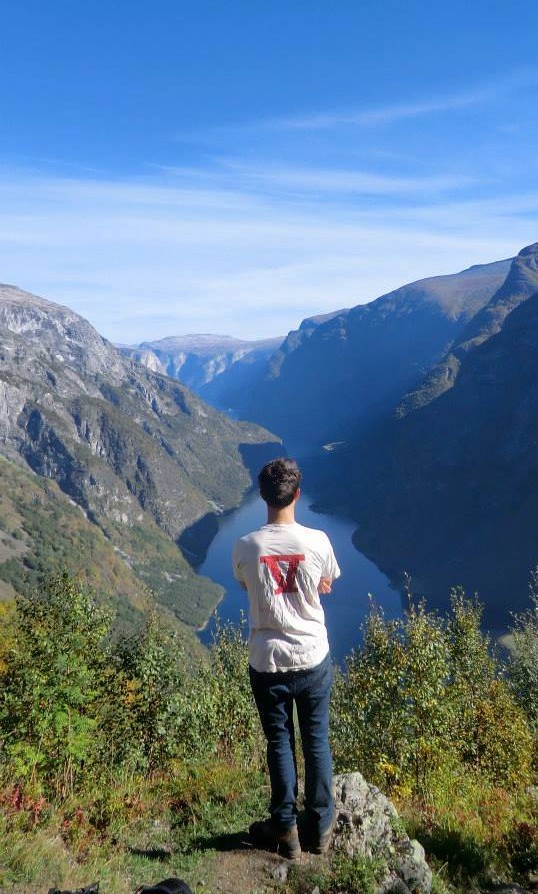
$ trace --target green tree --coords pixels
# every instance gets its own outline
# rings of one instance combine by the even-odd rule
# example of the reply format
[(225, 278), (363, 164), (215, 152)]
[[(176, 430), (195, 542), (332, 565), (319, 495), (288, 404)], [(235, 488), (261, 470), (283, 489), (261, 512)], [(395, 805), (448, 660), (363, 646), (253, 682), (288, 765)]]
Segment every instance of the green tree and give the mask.
[(372, 610), (365, 624), (363, 645), (350, 656), (345, 673), (337, 674), (332, 709), (332, 740), (336, 767), (341, 770), (360, 769), (372, 781), (384, 788), (405, 794), (411, 791), (421, 794), (429, 793), (438, 774), (452, 774), (458, 764), (463, 773), (471, 768), (497, 784), (521, 788), (529, 779), (531, 740), (526, 720), (503, 678), (489, 640), (480, 630), (481, 608), (477, 602), (466, 600), (461, 590), (453, 594), (450, 614), (445, 620), (426, 610), (424, 605), (412, 606), (401, 620), (387, 622), (377, 609)]
[(512, 689), (519, 704), (525, 712), (535, 736), (538, 737), (538, 567), (531, 574), (531, 606), (526, 612), (515, 616), (512, 630), (513, 646), (508, 665), (509, 677)]
[(110, 617), (77, 582), (62, 574), (53, 577), (31, 597), (18, 597), (16, 604), (17, 623), (11, 652), (5, 657), (4, 687), (0, 697), (0, 727), (4, 750), (18, 778), (40, 780), (63, 796), (72, 790), (83, 768), (91, 766), (97, 752), (104, 666), (106, 661), (102, 644), (110, 629)]
[(113, 653), (114, 674), (110, 681), (110, 693), (105, 706), (103, 722), (106, 733), (107, 749), (116, 764), (128, 764), (151, 772), (164, 770), (178, 753), (178, 732), (181, 725), (183, 700), (182, 694), (185, 660), (184, 652), (173, 633), (166, 629), (154, 611), (150, 611), (142, 628), (132, 636), (121, 641)]

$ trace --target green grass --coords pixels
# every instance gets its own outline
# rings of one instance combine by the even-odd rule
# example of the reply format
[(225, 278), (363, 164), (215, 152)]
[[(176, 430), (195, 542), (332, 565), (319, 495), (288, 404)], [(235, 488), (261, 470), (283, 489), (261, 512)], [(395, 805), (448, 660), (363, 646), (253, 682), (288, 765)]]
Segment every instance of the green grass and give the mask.
[(25, 795), (16, 808), (13, 787), (4, 791), (0, 823), (0, 887), (28, 886), (75, 888), (98, 880), (102, 890), (115, 894), (125, 894), (162, 877), (179, 876), (195, 886), (206, 881), (212, 871), (216, 849), (222, 846), (222, 836), (237, 836), (247, 830), (250, 822), (266, 810), (267, 783), (261, 775), (223, 762), (214, 761), (200, 766), (178, 766), (172, 778), (149, 781), (140, 777), (111, 782), (100, 790), (88, 791), (56, 807)]
[(411, 798), (402, 801), (399, 807), (409, 835), (418, 839), (424, 845), (429, 863), (442, 877), (443, 882), (458, 889), (487, 886), (494, 879), (517, 881), (524, 886), (528, 884), (528, 872), (532, 865), (538, 866), (538, 815), (536, 803), (527, 791), (512, 792), (491, 783), (476, 774), (468, 772), (464, 774), (440, 774), (433, 787), (429, 799), (423, 801)]
[[(0, 799), (0, 886), (22, 891), (27, 886), (74, 888), (99, 880), (102, 889), (113, 894), (127, 894), (140, 885), (173, 875), (186, 879), (193, 888), (211, 885), (218, 872), (218, 851), (239, 846), (252, 820), (265, 814), (268, 797), (268, 782), (264, 774), (247, 770), (239, 764), (216, 759), (197, 764), (177, 764), (170, 776), (148, 780), (139, 776), (111, 780), (56, 805), (41, 801), (37, 792), (17, 793), (13, 786), (7, 787)], [(511, 799), (508, 793), (474, 782), (448, 797), (449, 780), (445, 780), (448, 796), (436, 806), (415, 801), (400, 805), (408, 833), (422, 841), (434, 872), (433, 894), (446, 894), (483, 887), (495, 879), (528, 882), (528, 872), (536, 863), (538, 839), (530, 798), (523, 796)], [(291, 868), (286, 883), (272, 885), (283, 894), (309, 894), (317, 884), (321, 894), (373, 894), (382, 868), (379, 860), (337, 854)]]

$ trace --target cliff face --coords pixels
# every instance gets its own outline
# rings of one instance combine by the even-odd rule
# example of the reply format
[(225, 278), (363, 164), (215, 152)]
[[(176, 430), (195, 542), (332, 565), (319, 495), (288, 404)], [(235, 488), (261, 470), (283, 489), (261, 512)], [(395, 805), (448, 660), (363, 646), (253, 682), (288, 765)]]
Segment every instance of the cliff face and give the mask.
[[(10, 459), (56, 481), (63, 490), (150, 581), (159, 583), (165, 602), (174, 603), (174, 575), (189, 581), (183, 590), (190, 593), (179, 612), (183, 619), (199, 624), (206, 618), (196, 601), (194, 578), (175, 543), (192, 526), (238, 504), (252, 480), (241, 453), (277, 439), (257, 426), (233, 422), (207, 406), (177, 382), (127, 359), (73, 311), (6, 285), (0, 289), (0, 451)], [(159, 552), (165, 558), (162, 570), (157, 568)]]
[(427, 378), (422, 394), (428, 398), (406, 402), (405, 413), (381, 426), (369, 440), (355, 443), (343, 459), (351, 477), (355, 517), (361, 522), (356, 541), (387, 570), (397, 578), (405, 569), (415, 577), (415, 588), (444, 605), (451, 585), (463, 584), (470, 593), (478, 590), (486, 604), (486, 618), (490, 625), (506, 625), (509, 611), (522, 608), (527, 602), (529, 572), (538, 562), (536, 519), (538, 507), (538, 243), (523, 250), (514, 261), (505, 282), (479, 314), (468, 325), (449, 355), (459, 360), (448, 386), (434, 393)]
[(305, 321), (297, 332), (292, 332), (270, 362), (266, 375), (253, 389), (251, 402), (247, 410), (248, 417), (261, 422), (277, 432), (299, 452), (308, 454), (326, 442), (351, 439), (389, 413), (405, 393), (420, 383), (427, 369), (442, 358), (451, 344), (461, 335), (470, 319), (487, 304), (504, 280), (510, 266), (509, 260), (478, 266), (454, 275), (435, 277), (407, 285), (366, 305)]
[(398, 410), (398, 415), (403, 415), (434, 400), (453, 386), (458, 376), (461, 365), (469, 352), (500, 331), (507, 316), (523, 302), (538, 290), (538, 269), (537, 265), (538, 243), (523, 249), (512, 263), (505, 280), (491, 298), (469, 321), (453, 344), (445, 357), (428, 374), (415, 392), (405, 396)]
[(252, 386), (262, 374), (269, 359), (281, 344), (282, 338), (248, 341), (226, 336), (200, 334), (166, 338), (156, 341), (145, 342), (135, 347), (122, 346), (121, 351), (149, 368), (159, 371), (179, 380), (210, 404), (219, 409), (231, 411), (235, 417), (243, 417)]

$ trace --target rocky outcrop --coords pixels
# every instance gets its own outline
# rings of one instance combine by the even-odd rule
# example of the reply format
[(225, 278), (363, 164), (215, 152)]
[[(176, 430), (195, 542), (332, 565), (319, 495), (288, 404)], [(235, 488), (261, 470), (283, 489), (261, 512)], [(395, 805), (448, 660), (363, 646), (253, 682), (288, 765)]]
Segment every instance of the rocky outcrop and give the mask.
[(335, 781), (336, 793), (335, 798), (337, 817), (332, 847), (351, 857), (358, 855), (382, 860), (383, 866), (378, 882), (378, 894), (388, 892), (430, 894), (432, 881), (432, 873), (425, 859), (424, 849), (418, 841), (412, 840), (403, 832), (395, 807), (380, 790), (366, 782), (360, 773), (356, 772), (336, 776)]

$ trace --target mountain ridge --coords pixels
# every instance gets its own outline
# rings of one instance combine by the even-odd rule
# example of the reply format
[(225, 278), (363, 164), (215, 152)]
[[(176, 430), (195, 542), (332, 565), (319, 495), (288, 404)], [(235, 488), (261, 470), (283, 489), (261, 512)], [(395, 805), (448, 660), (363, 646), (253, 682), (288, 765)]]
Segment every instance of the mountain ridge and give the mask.
[(125, 358), (84, 319), (69, 309), (9, 286), (0, 289), (0, 454), (46, 478), (53, 478), (136, 569), (136, 573), (156, 590), (163, 604), (188, 624), (203, 624), (221, 593), (216, 586), (195, 576), (177, 544), (188, 529), (206, 519), (206, 533), (196, 541), (201, 554), (219, 513), (235, 507), (251, 484), (251, 475), (245, 463), (245, 451), (273, 452), (278, 439), (257, 426), (234, 422), (203, 403), (179, 383)]
[(387, 420), (364, 441), (356, 440), (338, 459), (350, 479), (347, 507), (359, 524), (355, 537), (356, 544), (395, 580), (401, 580), (404, 570), (414, 578), (416, 590), (439, 606), (445, 606), (450, 587), (461, 584), (471, 593), (478, 589), (485, 602), (485, 618), (491, 626), (506, 626), (509, 610), (520, 610), (525, 603), (531, 569), (538, 563), (534, 521), (538, 507), (538, 280), (532, 292), (538, 263), (538, 244), (526, 247), (514, 260), (505, 282), (493, 297), (488, 333), (479, 320), (475, 331), (482, 335), (470, 340), (465, 332), (457, 373), (448, 387)]
[(164, 373), (180, 381), (217, 409), (231, 411), (235, 417), (244, 418), (243, 407), (246, 403), (244, 392), (263, 370), (265, 363), (282, 341), (281, 337), (253, 340), (238, 339), (234, 337), (206, 334), (190, 334), (182, 336), (172, 336), (153, 341), (143, 341), (137, 346), (121, 346), (122, 353), (150, 368)]
[(332, 314), (317, 324), (304, 321), (304, 329), (290, 333), (281, 349), (272, 359), (265, 377), (254, 386), (246, 416), (270, 427), (301, 454), (308, 454), (328, 441), (345, 439), (389, 412), (413, 386), (419, 385), (426, 370), (441, 359), (470, 318), (487, 303), (506, 277), (511, 261), (503, 260), (474, 266), (458, 273), (429, 278), (405, 285), (366, 304)]

